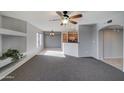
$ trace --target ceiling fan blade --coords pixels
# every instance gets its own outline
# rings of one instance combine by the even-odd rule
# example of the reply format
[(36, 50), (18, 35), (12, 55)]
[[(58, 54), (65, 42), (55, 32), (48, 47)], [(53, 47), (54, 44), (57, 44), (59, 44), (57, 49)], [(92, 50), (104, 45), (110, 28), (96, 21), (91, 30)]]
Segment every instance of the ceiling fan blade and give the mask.
[(82, 17), (82, 14), (78, 14), (78, 15), (71, 16), (70, 19), (73, 19)]
[(51, 21), (60, 21), (60, 19), (50, 19), (52, 20), (48, 20)]
[(63, 15), (60, 11), (56, 11), (56, 12), (61, 18)]
[(73, 24), (77, 24), (77, 22), (70, 20), (69, 21)]

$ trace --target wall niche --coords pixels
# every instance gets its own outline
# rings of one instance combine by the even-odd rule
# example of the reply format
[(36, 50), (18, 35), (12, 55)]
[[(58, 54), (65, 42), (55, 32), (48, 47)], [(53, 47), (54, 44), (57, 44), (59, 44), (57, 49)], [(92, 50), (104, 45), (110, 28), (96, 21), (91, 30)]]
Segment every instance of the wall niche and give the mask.
[(27, 42), (26, 38), (27, 30), (27, 22), (22, 20), (11, 17), (5, 16), (1, 16), (1, 29), (0, 29), (2, 32), (6, 32), (5, 33), (1, 33), (1, 48), (0, 55), (5, 52), (9, 49), (16, 49), (23, 53), (25, 53), (27, 50), (26, 46), (27, 47), (26, 41)]
[(7, 51), (9, 49), (16, 49), (20, 51), (21, 53), (25, 53), (26, 51), (26, 37), (17, 36), (3, 35), (2, 36), (2, 51), (3, 53)]

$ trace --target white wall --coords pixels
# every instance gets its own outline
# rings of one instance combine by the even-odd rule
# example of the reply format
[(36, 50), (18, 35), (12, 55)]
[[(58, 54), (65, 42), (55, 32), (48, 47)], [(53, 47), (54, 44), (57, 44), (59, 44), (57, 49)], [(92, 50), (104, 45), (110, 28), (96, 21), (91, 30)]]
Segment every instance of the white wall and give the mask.
[(39, 37), (39, 46), (41, 49), (41, 51), (44, 47), (44, 32), (40, 32)]
[(7, 51), (9, 48), (14, 49), (18, 49), (20, 52), (25, 53), (26, 51), (26, 37), (12, 36), (6, 35), (2, 35), (2, 51), (3, 53)]
[(97, 26), (95, 25), (92, 26), (92, 32), (91, 30), (92, 34), (92, 57), (98, 58), (97, 57)]
[[(0, 34), (0, 57), (2, 54), (2, 38)], [(1, 15), (0, 17), (0, 28), (1, 26)]]
[(2, 25), (2, 20), (0, 15), (0, 28)]
[(0, 34), (0, 57), (2, 54), (2, 38)]
[(87, 57), (92, 56), (92, 51), (91, 53), (92, 49), (92, 36), (91, 32), (92, 34), (91, 30), (92, 31), (90, 26), (85, 25), (87, 26), (80, 25), (82, 26), (79, 26), (79, 43), (80, 41), (79, 46), (79, 57)]
[(96, 31), (96, 25), (80, 25), (79, 28), (79, 50), (78, 48), (79, 52), (78, 50), (79, 54), (79, 57), (91, 57), (89, 56), (96, 57), (97, 55), (96, 49), (97, 50), (96, 48), (97, 44), (96, 46), (97, 42), (96, 34), (97, 32), (96, 33), (97, 29)]
[(63, 43), (63, 50), (64, 54), (72, 56), (78, 57), (78, 43)]
[(98, 54), (99, 57), (97, 58), (103, 60), (103, 31), (99, 31), (99, 38), (98, 45), (99, 43), (98, 47), (99, 45), (99, 52), (98, 50), (99, 56)]
[(40, 38), (38, 33), (42, 34), (41, 37), (42, 41), (43, 41), (43, 31), (42, 33), (41, 29), (39, 29), (32, 25), (28, 23), (27, 24), (27, 53), (30, 54), (35, 54), (39, 52), (39, 51), (43, 49), (44, 45), (43, 42), (41, 42), (41, 44), (38, 42), (40, 42)]
[[(124, 16), (124, 12), (123, 14), (121, 13), (119, 14), (118, 12), (118, 15), (112, 15), (114, 16), (110, 15), (112, 16), (107, 16), (106, 19), (105, 19), (101, 21), (97, 24), (97, 30), (101, 30), (99, 29), (106, 27), (104, 26), (115, 25), (119, 25), (124, 26), (124, 21), (123, 20)], [(107, 21), (111, 19), (112, 21), (113, 22), (108, 24)]]

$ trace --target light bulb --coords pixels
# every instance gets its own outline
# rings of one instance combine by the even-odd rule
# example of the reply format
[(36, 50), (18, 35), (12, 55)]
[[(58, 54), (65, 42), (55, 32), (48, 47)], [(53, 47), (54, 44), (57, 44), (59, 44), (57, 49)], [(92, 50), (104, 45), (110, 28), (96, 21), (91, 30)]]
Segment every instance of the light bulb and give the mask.
[(67, 20), (69, 19), (65, 17), (62, 22), (63, 24), (67, 24), (69, 20)]

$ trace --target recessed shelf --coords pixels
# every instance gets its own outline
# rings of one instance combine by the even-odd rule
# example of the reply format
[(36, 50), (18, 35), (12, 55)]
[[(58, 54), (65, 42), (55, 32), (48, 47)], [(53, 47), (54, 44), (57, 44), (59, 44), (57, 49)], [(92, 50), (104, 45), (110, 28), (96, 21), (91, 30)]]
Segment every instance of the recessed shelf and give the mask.
[(2, 28), (0, 28), (0, 34), (5, 35), (20, 36), (26, 36), (26, 33), (24, 33), (16, 31), (6, 29)]

